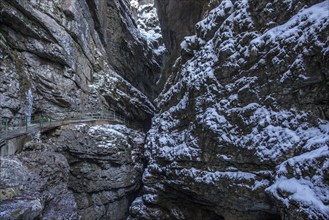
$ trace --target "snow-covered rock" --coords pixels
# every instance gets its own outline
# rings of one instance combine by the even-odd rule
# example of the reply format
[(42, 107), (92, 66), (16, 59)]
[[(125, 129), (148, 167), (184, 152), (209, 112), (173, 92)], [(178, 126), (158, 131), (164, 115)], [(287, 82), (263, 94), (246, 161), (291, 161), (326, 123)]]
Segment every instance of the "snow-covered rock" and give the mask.
[(133, 16), (142, 35), (147, 41), (150, 48), (152, 48), (155, 55), (159, 56), (159, 59), (161, 59), (163, 54), (165, 53), (166, 49), (164, 45), (162, 35), (159, 21), (157, 11), (154, 4), (154, 0), (130, 0), (130, 4), (133, 12)]
[(328, 43), (329, 23), (329, 1), (274, 1), (216, 0), (210, 2), (202, 20), (197, 23), (195, 35), (186, 37), (181, 44), (181, 55), (177, 60), (164, 89), (156, 101), (160, 112), (153, 120), (152, 127), (148, 134), (145, 154), (148, 158), (148, 164), (143, 179), (145, 191), (144, 195), (136, 200), (131, 207), (131, 218), (210, 219), (299, 219), (329, 219), (328, 203), (329, 187), (328, 179), (329, 103), (329, 70), (329, 47)]

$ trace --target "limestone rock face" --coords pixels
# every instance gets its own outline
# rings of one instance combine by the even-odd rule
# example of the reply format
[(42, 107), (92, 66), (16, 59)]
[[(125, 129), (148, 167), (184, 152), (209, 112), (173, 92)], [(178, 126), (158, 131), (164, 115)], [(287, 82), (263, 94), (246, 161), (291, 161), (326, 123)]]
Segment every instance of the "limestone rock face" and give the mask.
[[(156, 95), (154, 85), (159, 74), (160, 66), (151, 49), (141, 35), (128, 10), (126, 0), (114, 1), (92, 1), (61, 0), (57, 1), (5, 0), (0, 3), (1, 18), (0, 25), (0, 111), (1, 117), (9, 119), (12, 124), (17, 124), (20, 118), (25, 115), (26, 107), (26, 93), (31, 88), (33, 96), (33, 114), (51, 114), (59, 112), (86, 111), (90, 112), (109, 109), (109, 106), (125, 115), (126, 113), (112, 99), (106, 99), (94, 85), (98, 78), (110, 73), (118, 79), (111, 84), (126, 84), (124, 93), (128, 93), (132, 90), (139, 90), (145, 100)], [(134, 109), (130, 101), (134, 97), (130, 97), (123, 102), (130, 108)], [(119, 90), (106, 95), (120, 96)], [(141, 113), (143, 118), (145, 114)]]
[(141, 186), (141, 178), (143, 171), (142, 157), (143, 153), (144, 133), (130, 129), (123, 125), (78, 125), (71, 127), (66, 127), (46, 136), (42, 135), (38, 141), (34, 140), (25, 144), (23, 151), (15, 156), (1, 158), (0, 163), (1, 168), (0, 191), (0, 219), (103, 219), (125, 219), (128, 214), (129, 206)]
[[(143, 176), (144, 194), (132, 203), (130, 219), (311, 219), (329, 219), (329, 187), (327, 175), (329, 145), (328, 88), (329, 44), (328, 46), (329, 18), (328, 1), (260, 1), (226, 0), (224, 1), (210, 1), (202, 20), (196, 23), (194, 35), (186, 37), (180, 45), (181, 55), (176, 61), (165, 87), (156, 102), (160, 112), (153, 120), (152, 127), (148, 134), (145, 154), (148, 158), (148, 165)], [(182, 16), (186, 11), (180, 12), (173, 2), (172, 8), (167, 6), (165, 14), (169, 17), (175, 12)]]
[(130, 5), (128, 0), (121, 0), (117, 1), (109, 0), (104, 1), (97, 1), (90, 7), (96, 20), (98, 21), (98, 28), (101, 38), (104, 43), (106, 51), (108, 55), (107, 59), (111, 66), (113, 66), (114, 70), (120, 73), (120, 75), (148, 96), (154, 98), (158, 93), (157, 89), (153, 86), (159, 78), (161, 61), (153, 52), (152, 48), (148, 47), (147, 41), (141, 34), (131, 14)]
[(135, 121), (144, 122), (149, 120), (154, 115), (157, 110), (151, 101), (141, 92), (137, 89), (131, 86), (131, 84), (113, 71), (114, 70), (110, 70), (103, 74), (100, 74), (95, 77), (95, 81), (92, 87), (101, 95), (108, 107), (108, 108), (116, 110), (119, 114), (124, 115), (131, 121)]
[[(96, 113), (102, 111), (112, 110), (132, 122), (137, 122), (139, 128), (149, 127), (150, 120), (156, 110), (149, 98), (156, 96), (158, 88), (154, 86), (160, 73), (160, 55), (156, 53), (141, 33), (131, 15), (127, 0), (112, 1), (84, 0), (60, 0), (52, 1), (30, 0), (5, 0), (0, 2), (0, 132), (5, 118), (10, 127), (18, 126), (26, 114), (28, 104), (27, 93), (31, 89), (33, 97), (32, 117), (43, 115), (56, 117), (60, 115), (73, 115), (77, 112)], [(81, 130), (68, 128), (48, 141), (49, 136), (41, 136), (42, 142), (34, 141), (26, 144), (22, 152), (12, 157), (0, 158), (1, 167), (0, 194), (0, 219), (124, 219), (127, 215), (129, 205), (141, 185), (141, 175), (143, 170), (140, 148), (144, 140), (144, 134), (122, 126), (91, 128), (87, 126)]]
[[(1, 86), (3, 90), (1, 100), (9, 100), (14, 103), (1, 102), (1, 108), (11, 113), (10, 118), (24, 113), (25, 93), (30, 87), (33, 91), (35, 103), (34, 108), (36, 112), (45, 112), (49, 109), (53, 109), (54, 111), (73, 110), (78, 108), (82, 102), (87, 102), (89, 89), (88, 85), (91, 81), (94, 73), (101, 70), (105, 58), (98, 58), (105, 55), (105, 53), (98, 35), (93, 32), (94, 26), (87, 13), (81, 12), (87, 9), (85, 4), (79, 8), (76, 1), (50, 1), (46, 2), (36, 1), (27, 1), (2, 1), (0, 7), (2, 12), (1, 21), (1, 79), (4, 85), (8, 85), (8, 88)], [(18, 106), (15, 102), (21, 103)]]

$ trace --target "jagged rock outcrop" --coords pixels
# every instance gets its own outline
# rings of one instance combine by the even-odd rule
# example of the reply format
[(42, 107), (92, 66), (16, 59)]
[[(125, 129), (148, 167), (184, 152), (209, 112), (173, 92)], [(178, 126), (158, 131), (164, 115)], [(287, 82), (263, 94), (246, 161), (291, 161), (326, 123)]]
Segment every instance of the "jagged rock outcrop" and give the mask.
[(141, 186), (141, 177), (143, 170), (142, 157), (143, 153), (144, 133), (130, 129), (123, 125), (97, 125), (91, 126), (83, 124), (74, 126), (69, 126), (40, 137), (38, 141), (34, 140), (25, 145), (23, 151), (16, 156), (1, 158), (0, 201), (0, 219), (83, 219), (124, 219), (128, 214), (128, 207)]
[[(290, 219), (329, 219), (328, 151), (329, 127), (328, 114), (329, 108), (328, 85), (329, 47), (328, 43), (329, 23), (329, 1), (262, 1), (224, 0), (210, 2), (209, 9), (195, 27), (195, 35), (186, 37), (180, 45), (181, 55), (176, 61), (165, 87), (156, 102), (160, 112), (153, 120), (152, 127), (148, 134), (145, 154), (148, 158), (148, 165), (143, 177), (144, 186), (144, 194), (132, 203), (130, 219)], [(187, 11), (178, 11), (176, 6), (164, 13), (168, 16), (174, 12), (183, 14)]]
[[(158, 34), (157, 21), (147, 19), (142, 13), (155, 14), (150, 0), (137, 1), (146, 7), (139, 7), (132, 17), (128, 0), (64, 0), (52, 1), (30, 0), (1, 0), (0, 8), (0, 114), (15, 126), (25, 114), (26, 92), (31, 89), (33, 94), (33, 115), (46, 114), (104, 111), (111, 109), (131, 120), (146, 125), (157, 110), (143, 150), (144, 133), (119, 125), (108, 125), (63, 127), (53, 133), (49, 132), (26, 144), (21, 152), (14, 156), (0, 158), (0, 218), (9, 219), (125, 219), (129, 215), (128, 219), (257, 219), (329, 219), (329, 214), (329, 105), (329, 44), (329, 1), (311, 0), (260, 1), (252, 0), (230, 0), (192, 1), (156, 0), (165, 43), (170, 54), (159, 80), (159, 72), (162, 53), (156, 53), (161, 41)], [(147, 32), (153, 30), (143, 27), (146, 23), (155, 24), (155, 41), (146, 40)], [(153, 106), (149, 98), (155, 97), (166, 80), (166, 85)], [(143, 152), (148, 163), (143, 173)]]
[[(158, 16), (157, 10), (154, 3), (154, 0), (130, 0), (130, 5), (132, 10), (132, 14), (142, 35), (147, 41), (148, 47), (152, 49), (154, 55), (159, 62), (164, 64), (168, 62), (165, 61), (168, 54), (168, 52), (164, 44), (159, 21)], [(158, 79), (154, 87), (156, 87), (158, 92), (160, 92), (164, 85), (167, 76), (165, 71), (161, 71), (161, 74)], [(171, 64), (166, 64), (169, 65)]]
[(70, 166), (70, 175), (68, 183), (69, 187), (73, 192), (78, 206), (79, 213), (83, 219), (125, 219), (128, 213), (128, 207), (138, 191), (140, 187), (143, 168), (142, 158), (144, 139), (144, 134), (127, 128), (121, 125), (113, 125), (91, 126), (82, 125), (74, 127), (76, 129), (65, 129), (61, 131), (53, 137), (49, 139), (53, 146), (57, 146), (59, 151), (63, 153), (66, 157)]

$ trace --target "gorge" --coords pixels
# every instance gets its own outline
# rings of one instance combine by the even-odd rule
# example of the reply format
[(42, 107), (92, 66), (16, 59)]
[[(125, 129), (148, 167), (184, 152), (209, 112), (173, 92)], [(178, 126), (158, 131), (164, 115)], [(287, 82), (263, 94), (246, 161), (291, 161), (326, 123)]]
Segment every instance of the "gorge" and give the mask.
[(0, 5), (0, 112), (1, 121), (0, 142), (0, 219), (108, 219), (119, 220), (123, 219), (254, 220), (272, 220), (329, 219), (329, 0), (274, 0), (266, 1), (244, 0), (46, 0), (1, 0)]

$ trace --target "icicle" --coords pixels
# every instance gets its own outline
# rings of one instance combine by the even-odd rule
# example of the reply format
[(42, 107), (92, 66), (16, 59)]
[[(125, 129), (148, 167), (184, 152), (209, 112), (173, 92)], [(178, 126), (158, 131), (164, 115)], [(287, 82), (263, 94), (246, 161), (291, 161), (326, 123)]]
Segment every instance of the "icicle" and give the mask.
[(31, 89), (29, 89), (26, 96), (27, 101), (26, 114), (27, 122), (27, 126), (30, 126), (31, 122), (32, 109), (33, 101), (33, 97)]

